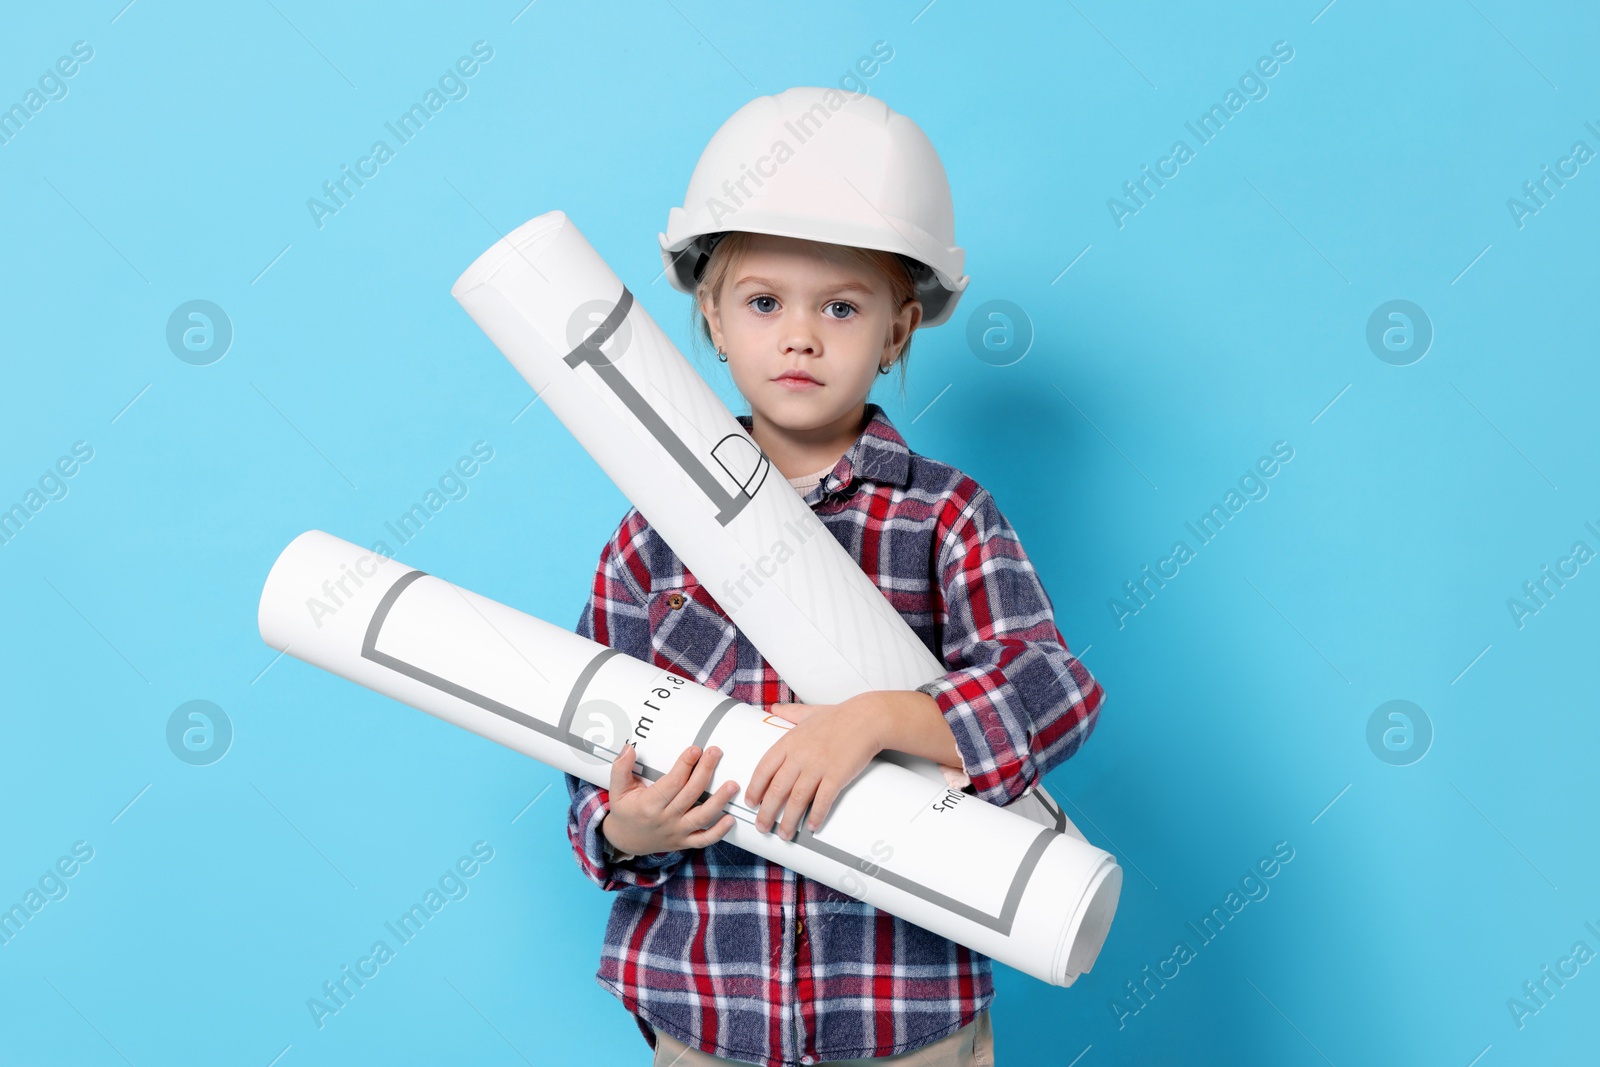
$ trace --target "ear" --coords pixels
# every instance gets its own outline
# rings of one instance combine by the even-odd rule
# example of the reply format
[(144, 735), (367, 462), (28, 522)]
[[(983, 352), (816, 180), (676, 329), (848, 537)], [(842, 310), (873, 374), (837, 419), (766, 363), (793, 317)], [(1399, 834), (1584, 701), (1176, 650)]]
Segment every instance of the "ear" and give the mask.
[(720, 350), (725, 347), (722, 333), (719, 310), (708, 293), (700, 302), (700, 310), (705, 319), (712, 338), (714, 347)]
[(888, 336), (886, 340), (884, 354), (890, 358), (890, 366), (898, 359), (899, 354), (922, 319), (922, 304), (919, 299), (911, 298), (902, 307), (891, 323)]

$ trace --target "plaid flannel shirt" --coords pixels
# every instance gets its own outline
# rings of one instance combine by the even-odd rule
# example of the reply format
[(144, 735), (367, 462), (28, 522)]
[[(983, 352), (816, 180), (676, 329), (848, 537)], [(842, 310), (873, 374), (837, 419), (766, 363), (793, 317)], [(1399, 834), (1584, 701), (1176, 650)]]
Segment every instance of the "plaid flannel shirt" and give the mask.
[[(779, 1067), (845, 1058), (890, 1056), (931, 1043), (969, 1023), (993, 1000), (992, 959), (720, 839), (709, 847), (613, 859), (599, 828), (609, 809), (608, 791), (569, 774), (568, 835), (583, 874), (599, 888), (615, 893), (596, 979), (628, 1008), (653, 1048), (653, 1025), (710, 1054)], [(972, 793), (1000, 806), (1018, 797), (1076, 751), (1095, 727), (1103, 689), (1066, 647), (1045, 592), (1015, 533), (987, 492), (960, 471), (912, 452), (878, 405), (869, 403), (861, 436), (805, 500), (949, 671), (919, 688), (933, 696), (953, 731)], [(576, 632), (752, 705), (794, 701), (795, 695), (636, 509), (630, 509), (604, 549)]]

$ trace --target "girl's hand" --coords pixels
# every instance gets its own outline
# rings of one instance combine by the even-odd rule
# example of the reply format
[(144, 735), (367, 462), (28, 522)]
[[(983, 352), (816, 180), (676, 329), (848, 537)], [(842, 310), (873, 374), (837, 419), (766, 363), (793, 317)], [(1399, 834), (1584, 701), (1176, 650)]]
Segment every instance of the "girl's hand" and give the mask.
[(722, 754), (714, 745), (702, 754), (696, 746), (687, 747), (669, 772), (650, 785), (633, 774), (636, 755), (633, 744), (626, 744), (612, 764), (609, 791), (609, 811), (601, 825), (601, 832), (617, 849), (637, 855), (708, 846), (731, 831), (735, 816), (722, 810), (740, 787), (731, 780), (703, 802), (699, 801)]
[(808, 804), (812, 810), (806, 826), (814, 833), (820, 828), (839, 793), (852, 781), (884, 747), (870, 692), (835, 705), (770, 704), (769, 712), (796, 724), (765, 753), (754, 769), (745, 793), (745, 805), (760, 804), (755, 823), (759, 832), (768, 833), (783, 811), (781, 837), (792, 840)]

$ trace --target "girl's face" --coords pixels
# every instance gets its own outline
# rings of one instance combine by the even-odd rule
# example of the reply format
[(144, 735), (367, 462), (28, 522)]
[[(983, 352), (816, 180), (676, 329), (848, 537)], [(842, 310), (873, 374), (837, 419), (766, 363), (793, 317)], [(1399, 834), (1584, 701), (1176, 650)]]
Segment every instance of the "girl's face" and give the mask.
[(846, 420), (855, 420), (882, 366), (891, 364), (921, 318), (921, 303), (913, 299), (902, 309), (892, 307), (888, 282), (874, 269), (849, 264), (831, 245), (757, 233), (738, 267), (729, 272), (713, 306), (702, 306), (714, 343), (725, 352), (734, 383), (756, 416), (792, 433), (831, 429)]

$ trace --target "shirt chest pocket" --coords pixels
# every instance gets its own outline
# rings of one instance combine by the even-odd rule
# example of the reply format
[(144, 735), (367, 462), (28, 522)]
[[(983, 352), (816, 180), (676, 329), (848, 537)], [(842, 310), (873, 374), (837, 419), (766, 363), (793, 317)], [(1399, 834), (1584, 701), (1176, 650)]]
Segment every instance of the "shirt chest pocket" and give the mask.
[(691, 579), (669, 578), (656, 581), (649, 595), (648, 610), (653, 661), (656, 665), (670, 668), (714, 689), (721, 689), (720, 682), (731, 676), (737, 658), (737, 629), (703, 586)]

